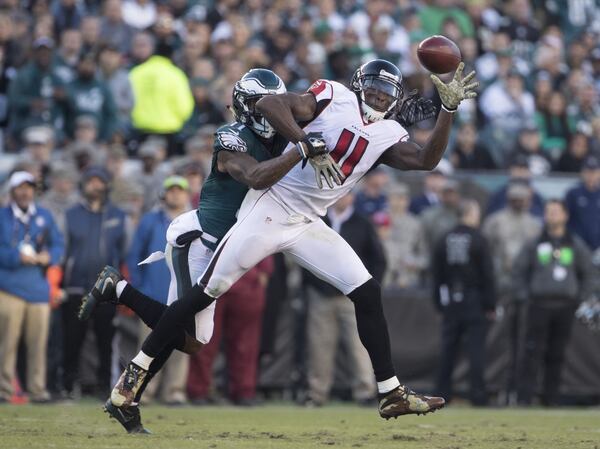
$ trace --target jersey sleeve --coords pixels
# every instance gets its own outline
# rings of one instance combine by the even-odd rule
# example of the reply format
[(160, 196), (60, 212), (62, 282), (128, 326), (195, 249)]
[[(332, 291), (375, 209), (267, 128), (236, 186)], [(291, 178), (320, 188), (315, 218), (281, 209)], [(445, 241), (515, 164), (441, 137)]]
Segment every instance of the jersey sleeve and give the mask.
[(227, 151), (242, 152), (247, 152), (248, 150), (247, 143), (243, 140), (238, 132), (234, 129), (228, 128), (220, 129), (215, 133), (215, 137), (213, 147), (215, 153), (223, 150)]
[(401, 124), (394, 120), (388, 120), (390, 128), (390, 135), (394, 136), (395, 141), (406, 142), (409, 138), (409, 133)]
[(312, 93), (314, 96), (318, 104), (323, 101), (328, 102), (332, 100), (334, 91), (333, 85), (327, 80), (319, 79), (313, 83), (307, 92)]

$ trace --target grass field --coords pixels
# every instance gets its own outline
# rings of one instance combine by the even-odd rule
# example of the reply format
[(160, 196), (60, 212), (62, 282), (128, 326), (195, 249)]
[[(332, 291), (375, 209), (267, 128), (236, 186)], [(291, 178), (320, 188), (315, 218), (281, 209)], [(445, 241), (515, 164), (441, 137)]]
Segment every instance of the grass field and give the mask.
[(128, 436), (115, 421), (110, 421), (97, 404), (84, 403), (73, 405), (23, 406), (0, 406), (0, 448), (14, 449), (25, 448), (142, 448), (146, 449), (227, 448), (237, 449), (288, 448), (333, 448), (458, 449), (466, 448), (481, 449), (495, 448), (510, 449), (600, 449), (600, 409), (560, 409), (554, 410), (526, 409), (492, 409), (448, 408), (434, 414), (421, 417), (406, 417), (388, 421), (381, 420), (374, 410), (342, 405), (334, 405), (318, 409), (305, 409), (290, 405), (270, 405), (249, 410), (231, 407), (171, 408), (156, 406), (145, 407), (143, 411), (143, 423), (155, 433), (149, 436)]

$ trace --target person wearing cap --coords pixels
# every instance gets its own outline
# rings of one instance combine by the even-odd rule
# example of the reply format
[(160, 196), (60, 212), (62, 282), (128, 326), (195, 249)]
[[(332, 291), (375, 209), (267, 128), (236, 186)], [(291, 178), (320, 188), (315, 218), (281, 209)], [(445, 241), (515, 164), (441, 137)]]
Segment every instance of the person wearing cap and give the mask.
[(49, 313), (50, 287), (45, 273), (48, 267), (58, 265), (63, 257), (64, 249), (64, 240), (50, 212), (35, 203), (35, 179), (29, 172), (17, 171), (10, 176), (8, 183), (10, 194), (10, 204), (0, 209), (0, 402), (9, 401), (13, 393), (19, 342), (23, 339), (27, 349), (27, 387), (31, 402), (46, 402), (50, 399), (46, 386), (46, 353), (49, 325)]
[(154, 55), (144, 62), (133, 68), (129, 75), (134, 94), (135, 102), (132, 112), (132, 123), (135, 130), (143, 137), (149, 134), (161, 135), (167, 138), (169, 142), (169, 155), (180, 154), (181, 150), (177, 144), (175, 136), (183, 127), (193, 112), (194, 101), (187, 77), (183, 71), (174, 65), (170, 58), (172, 54), (172, 48), (166, 43), (159, 42), (156, 47)]
[(426, 242), (430, 248), (434, 248), (440, 238), (458, 223), (459, 215), (460, 194), (458, 189), (460, 184), (455, 179), (445, 178), (441, 191), (439, 204), (428, 208), (421, 216), (421, 223), (425, 231)]
[[(98, 272), (107, 264), (118, 266), (124, 261), (126, 245), (125, 212), (109, 202), (110, 174), (102, 167), (91, 167), (82, 174), (80, 185), (82, 201), (66, 211), (66, 230), (65, 234), (67, 247), (64, 270), (64, 288), (68, 295), (67, 301), (62, 305), (65, 347), (64, 370), (64, 385), (68, 394), (74, 395), (79, 382), (79, 366), (82, 346), (89, 323), (77, 320), (77, 312), (82, 296), (94, 283)], [(96, 340), (96, 346), (99, 363), (96, 390), (104, 394), (110, 386), (112, 343), (114, 328), (112, 322), (115, 312), (114, 305), (109, 305), (99, 310), (93, 323)]]
[(595, 155), (588, 156), (583, 164), (580, 174), (581, 182), (567, 192), (565, 199), (569, 215), (569, 230), (584, 240), (590, 249), (594, 251), (600, 248), (600, 158)]
[[(306, 270), (303, 270), (303, 285), (305, 289), (308, 307), (307, 325), (308, 345), (308, 405), (323, 405), (328, 399), (333, 380), (337, 349), (340, 342), (348, 349), (353, 376), (351, 380), (353, 399), (358, 402), (367, 404), (375, 397), (376, 391), (374, 379), (367, 352), (361, 345), (356, 327), (355, 313), (351, 301), (338, 290)], [(378, 281), (382, 280), (386, 270), (387, 264), (383, 247), (375, 229), (367, 217), (355, 210), (355, 195), (350, 191), (330, 207), (324, 221), (344, 238), (356, 252)]]
[(544, 229), (540, 236), (527, 244), (518, 255), (513, 272), (513, 286), (515, 298), (527, 306), (524, 344), (517, 378), (518, 402), (523, 405), (530, 405), (537, 391), (538, 367), (543, 364), (544, 371), (541, 401), (544, 406), (554, 406), (559, 404), (562, 366), (574, 319), (574, 313), (580, 302), (588, 299), (593, 293), (596, 273), (592, 265), (590, 252), (585, 243), (567, 228), (569, 216), (567, 207), (563, 201), (551, 198), (545, 205)]
[[(186, 179), (180, 176), (168, 176), (161, 184), (161, 206), (143, 215), (135, 232), (126, 259), (131, 284), (145, 294), (153, 297), (163, 304), (167, 302), (171, 276), (168, 270), (181, 261), (174, 259), (179, 253), (169, 252), (170, 258), (166, 264), (158, 263), (137, 265), (156, 251), (163, 251), (167, 245), (166, 234), (170, 224), (177, 216), (190, 209), (190, 197), (189, 184)], [(157, 392), (160, 384), (162, 392), (161, 399), (168, 404), (180, 404), (186, 401), (186, 388), (188, 365), (188, 356), (180, 352), (175, 352), (166, 364), (164, 374), (155, 377), (146, 389), (146, 398), (150, 400)], [(146, 337), (150, 329), (140, 321), (140, 343)]]
[(383, 284), (388, 287), (409, 288), (414, 288), (421, 285), (424, 271), (428, 266), (430, 257), (424, 231), (417, 217), (409, 212), (410, 191), (407, 185), (403, 183), (395, 183), (389, 191), (390, 216), (391, 220), (387, 237), (382, 239), (388, 261), (388, 267)]
[(464, 200), (460, 203), (459, 214), (459, 223), (441, 237), (434, 247), (432, 261), (433, 295), (436, 307), (442, 313), (443, 319), (441, 336), (442, 343), (441, 359), (437, 382), (437, 392), (449, 402), (452, 398), (452, 377), (455, 362), (462, 346), (462, 338), (466, 337), (466, 351), (469, 361), (469, 395), (471, 403), (478, 406), (486, 405), (488, 399), (484, 379), (486, 334), (489, 322), (495, 318), (496, 291), (492, 260), (486, 239), (479, 230), (481, 214), (479, 204), (473, 200)]
[(68, 84), (66, 133), (72, 139), (74, 132), (74, 122), (80, 115), (88, 115), (94, 117), (98, 125), (98, 139), (102, 142), (111, 142), (117, 128), (117, 110), (112, 93), (104, 82), (99, 80), (96, 74), (97, 67), (96, 56), (94, 52), (88, 52), (79, 59), (75, 78)]
[(57, 132), (61, 130), (63, 117), (62, 108), (66, 93), (64, 84), (56, 69), (53, 58), (54, 41), (47, 37), (39, 37), (33, 43), (33, 56), (31, 61), (19, 70), (10, 85), (8, 97), (10, 109), (10, 119), (11, 133), (19, 140), (22, 130), (29, 126), (41, 124), (47, 124), (53, 127)]

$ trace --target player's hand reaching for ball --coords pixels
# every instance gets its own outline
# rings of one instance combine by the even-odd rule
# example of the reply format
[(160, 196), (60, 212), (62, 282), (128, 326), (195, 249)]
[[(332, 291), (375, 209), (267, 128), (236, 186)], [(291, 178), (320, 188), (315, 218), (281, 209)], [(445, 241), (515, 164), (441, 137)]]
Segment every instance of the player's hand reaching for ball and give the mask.
[(471, 82), (475, 76), (475, 71), (473, 71), (463, 78), (462, 74), (464, 69), (464, 63), (460, 62), (451, 82), (447, 84), (443, 83), (436, 75), (432, 74), (431, 79), (438, 91), (443, 107), (449, 112), (454, 112), (460, 103), (465, 99), (475, 98), (478, 93), (474, 91), (479, 85), (478, 81)]

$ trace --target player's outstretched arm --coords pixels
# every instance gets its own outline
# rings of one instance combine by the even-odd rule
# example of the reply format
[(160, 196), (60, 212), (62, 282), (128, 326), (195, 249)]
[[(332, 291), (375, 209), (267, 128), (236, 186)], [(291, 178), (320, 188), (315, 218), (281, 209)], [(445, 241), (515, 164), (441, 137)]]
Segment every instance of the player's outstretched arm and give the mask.
[(475, 75), (474, 71), (463, 78), (462, 73), (465, 65), (461, 61), (450, 84), (445, 84), (435, 75), (430, 76), (437, 89), (442, 101), (442, 110), (438, 116), (432, 135), (423, 147), (408, 141), (396, 143), (381, 156), (380, 162), (391, 167), (406, 170), (433, 170), (437, 165), (442, 157), (447, 145), (453, 120), (453, 115), (461, 101), (471, 98), (475, 98), (477, 94), (474, 90), (480, 83), (473, 81)]
[(259, 162), (247, 153), (230, 151), (220, 151), (217, 157), (218, 170), (222, 172), (230, 174), (236, 180), (254, 189), (259, 190), (270, 187), (278, 181), (296, 165), (302, 159), (299, 153), (294, 151), (287, 152), (275, 158), (263, 162)]
[(341, 185), (345, 177), (336, 162), (327, 154), (328, 150), (320, 133), (306, 133), (296, 122), (310, 121), (315, 117), (317, 109), (317, 102), (315, 97), (312, 93), (301, 94), (287, 93), (276, 95), (263, 96), (256, 104), (257, 111), (261, 113), (279, 134), (295, 144), (305, 163), (309, 160), (315, 172), (316, 181), (319, 188), (323, 187), (322, 181), (323, 177), (330, 188), (336, 185)]
[(267, 120), (276, 131), (291, 142), (295, 144), (302, 141), (307, 137), (305, 132), (296, 122), (308, 121), (313, 119), (316, 113), (317, 107), (317, 103), (313, 94), (308, 93), (304, 94), (287, 93), (276, 95), (267, 95), (258, 100), (255, 107)]

